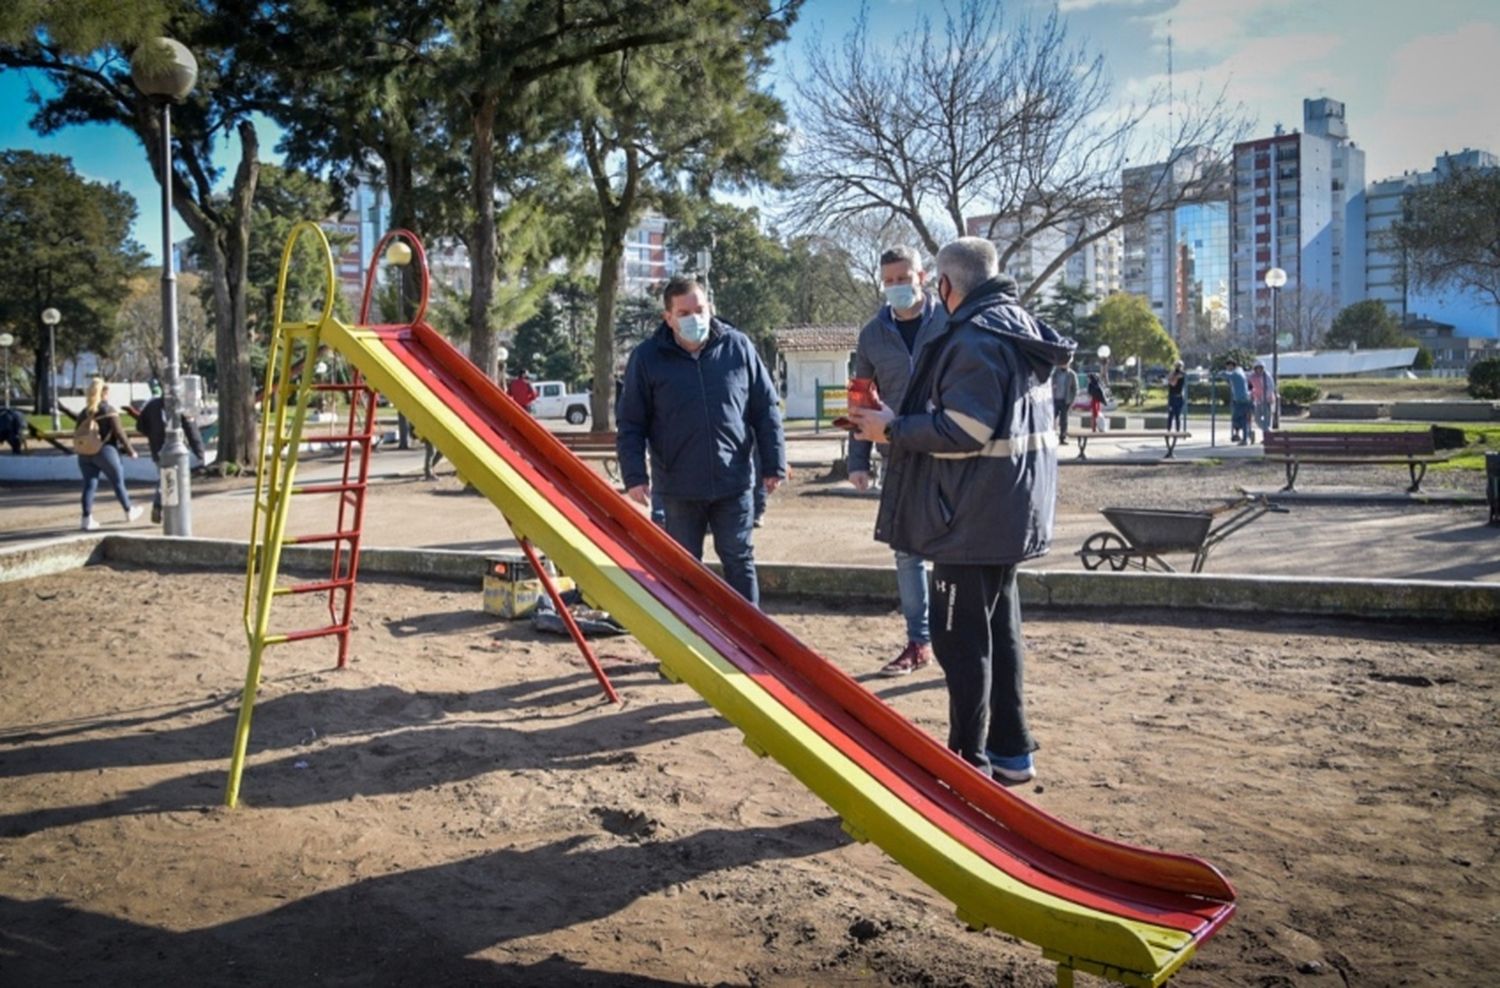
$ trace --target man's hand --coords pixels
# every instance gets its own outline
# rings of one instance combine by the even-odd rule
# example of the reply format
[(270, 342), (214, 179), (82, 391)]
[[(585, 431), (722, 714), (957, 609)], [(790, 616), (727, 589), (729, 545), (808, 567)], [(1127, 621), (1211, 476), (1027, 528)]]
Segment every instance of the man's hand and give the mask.
[(632, 500), (642, 505), (649, 507), (651, 502), (651, 494), (649, 484), (642, 484), (627, 489), (627, 496)]
[(762, 479), (767, 494), (773, 494), (783, 482), (783, 478), (772, 476), (767, 476)]
[(850, 410), (849, 417), (856, 427), (855, 438), (882, 444), (886, 442), (885, 427), (896, 417), (894, 411), (882, 402), (878, 409), (855, 408)]
[(868, 490), (870, 485), (870, 473), (867, 471), (851, 471), (848, 476), (849, 481), (858, 491), (863, 492)]

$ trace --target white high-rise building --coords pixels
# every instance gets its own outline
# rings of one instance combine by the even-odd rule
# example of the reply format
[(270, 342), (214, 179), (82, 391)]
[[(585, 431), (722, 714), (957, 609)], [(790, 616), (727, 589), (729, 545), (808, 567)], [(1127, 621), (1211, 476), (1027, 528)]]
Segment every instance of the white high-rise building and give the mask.
[(1461, 153), (1441, 155), (1429, 171), (1408, 173), (1371, 183), (1365, 192), (1366, 252), (1365, 297), (1383, 302), (1401, 320), (1425, 320), (1452, 325), (1457, 336), (1500, 337), (1500, 309), (1493, 302), (1463, 291), (1422, 292), (1409, 285), (1400, 251), (1390, 240), (1391, 227), (1402, 217), (1407, 195), (1414, 189), (1440, 182), (1458, 169), (1500, 169), (1500, 158), (1486, 151), (1465, 148)]
[[(1253, 346), (1270, 342), (1272, 291), (1264, 285), (1264, 275), (1272, 266), (1285, 270), (1288, 280), (1281, 292), (1281, 326), (1305, 337), (1319, 336), (1338, 309), (1363, 299), (1365, 288), (1364, 152), (1349, 141), (1343, 103), (1330, 99), (1304, 100), (1304, 130), (1287, 134), (1278, 129), (1272, 136), (1234, 145), (1230, 272), (1231, 332), (1236, 340)], [(1303, 337), (1298, 344), (1314, 342)]]
[[(1065, 281), (1068, 285), (1084, 287), (1100, 299), (1121, 289), (1123, 264), (1123, 240), (1119, 230), (1113, 230), (1085, 244), (1050, 275), (1030, 300), (1034, 304), (1053, 296), (1057, 285)], [(1078, 232), (1072, 234), (1054, 227), (1032, 235), (1011, 256), (1004, 272), (1016, 280), (1022, 291), (1032, 284), (1068, 247), (1099, 227), (1085, 223)], [(968, 219), (966, 234), (991, 240), (1003, 255), (1022, 234), (1018, 219), (1009, 216), (998, 219), (992, 214)]]
[(627, 234), (622, 262), (621, 293), (627, 296), (655, 296), (670, 278), (681, 270), (681, 260), (667, 245), (672, 222), (662, 215), (652, 212), (643, 217)]

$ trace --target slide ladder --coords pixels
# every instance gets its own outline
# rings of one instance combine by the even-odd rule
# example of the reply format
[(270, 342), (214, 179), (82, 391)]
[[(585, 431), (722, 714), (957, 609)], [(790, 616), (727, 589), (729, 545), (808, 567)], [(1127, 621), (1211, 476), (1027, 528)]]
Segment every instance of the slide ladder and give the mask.
[[(322, 329), (331, 318), (335, 287), (330, 267), (323, 312), (317, 320), (289, 321), (284, 318), (287, 261), (299, 230), (295, 228), (286, 246), (262, 393), (250, 545), (247, 557), (243, 619), (251, 655), (237, 726), (226, 803), (234, 806), (246, 755), (254, 695), (260, 679), (263, 651), (270, 645), (334, 636), (338, 643), (337, 667), (347, 666), (371, 453), (376, 443), (376, 394), (357, 369), (340, 380), (325, 380), (332, 354), (322, 341)], [(277, 598), (309, 594), (325, 595), (329, 623), (290, 631), (272, 632), (272, 606)], [(279, 584), (283, 549), (287, 545), (331, 545), (331, 565), (326, 579)], [(311, 442), (341, 448), (342, 471), (337, 481), (297, 485), (295, 481), (301, 448)], [(294, 498), (332, 495), (337, 503), (333, 529), (304, 534), (287, 535)], [(315, 396), (348, 405), (341, 432), (309, 435), (306, 427)]]

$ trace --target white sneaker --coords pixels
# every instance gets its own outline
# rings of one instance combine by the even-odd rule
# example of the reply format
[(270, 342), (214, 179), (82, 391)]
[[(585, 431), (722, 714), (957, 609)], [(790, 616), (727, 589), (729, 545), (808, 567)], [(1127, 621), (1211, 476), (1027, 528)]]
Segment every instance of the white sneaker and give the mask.
[(82, 521), (81, 530), (86, 531), (92, 531), (97, 530), (101, 527), (98, 521), (91, 515), (84, 515)]
[(126, 511), (126, 524), (133, 523), (142, 517), (144, 510), (141, 506), (135, 506)]

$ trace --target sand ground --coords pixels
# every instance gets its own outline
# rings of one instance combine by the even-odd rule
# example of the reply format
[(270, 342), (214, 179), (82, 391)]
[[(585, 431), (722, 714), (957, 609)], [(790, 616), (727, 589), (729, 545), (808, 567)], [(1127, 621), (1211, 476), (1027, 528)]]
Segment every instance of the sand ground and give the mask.
[[(352, 668), (335, 673), (327, 641), (271, 650), (239, 809), (220, 807), (246, 655), (239, 623), (241, 580), (235, 574), (97, 568), (0, 586), (0, 612), (7, 615), (0, 679), (0, 984), (1051, 985), (1052, 973), (1035, 948), (998, 933), (967, 933), (944, 902), (871, 846), (850, 843), (829, 811), (775, 763), (754, 758), (733, 729), (687, 688), (660, 680), (648, 655), (629, 637), (599, 646), (625, 703), (609, 707), (570, 644), (481, 614), (478, 590), (370, 581), (361, 590)], [(1022, 793), (1072, 823), (1111, 837), (1206, 857), (1238, 886), (1242, 910), (1175, 980), (1181, 986), (1483, 984), (1500, 969), (1500, 745), (1493, 636), (1431, 627), (1140, 612), (1075, 618), (1052, 611), (1028, 618), (1030, 701), (1042, 776)], [(773, 601), (770, 611), (831, 661), (864, 678), (900, 646), (900, 621), (889, 611), (837, 613)], [(946, 695), (936, 672), (899, 681), (869, 679), (869, 687), (935, 736), (945, 733)], [(304, 597), (283, 614), (289, 624), (316, 622)]]

